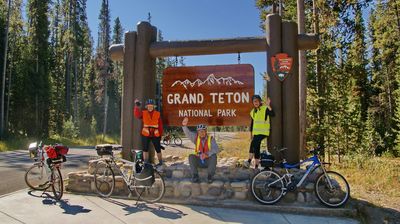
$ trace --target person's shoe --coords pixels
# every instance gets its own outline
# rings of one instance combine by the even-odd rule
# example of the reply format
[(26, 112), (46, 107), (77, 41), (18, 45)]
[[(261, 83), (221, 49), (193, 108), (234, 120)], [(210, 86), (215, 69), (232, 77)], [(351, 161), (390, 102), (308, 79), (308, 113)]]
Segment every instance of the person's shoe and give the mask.
[(247, 160), (246, 159), (243, 163), (243, 167), (246, 168), (250, 168), (250, 162)]
[(199, 176), (198, 175), (194, 175), (192, 178), (192, 182), (195, 183), (199, 183), (200, 181)]
[(212, 176), (208, 176), (207, 181), (210, 185), (213, 181), (213, 177)]

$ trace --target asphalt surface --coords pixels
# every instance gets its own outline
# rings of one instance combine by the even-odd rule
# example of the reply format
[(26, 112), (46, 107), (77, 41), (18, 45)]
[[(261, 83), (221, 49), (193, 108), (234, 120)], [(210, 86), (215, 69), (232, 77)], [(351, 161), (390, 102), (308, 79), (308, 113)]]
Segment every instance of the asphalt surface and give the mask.
[(359, 221), (349, 218), (316, 215), (294, 214), (283, 212), (272, 212), (241, 210), (226, 208), (221, 208), (206, 206), (200, 206), (169, 204), (159, 203), (154, 204), (140, 203), (136, 205), (134, 200), (117, 199), (83, 195), (64, 194), (62, 200), (56, 201), (38, 191), (21, 190), (4, 196), (0, 196), (0, 223), (12, 223), (19, 224), (24, 223), (51, 224), (55, 223), (60, 224), (72, 224), (76, 223), (95, 224), (103, 223), (166, 224), (176, 223), (183, 224), (198, 224), (231, 223), (258, 224), (359, 224)]
[[(18, 150), (5, 152), (0, 153), (0, 195), (2, 195), (26, 188), (28, 186), (25, 184), (24, 177), (26, 170), (35, 162), (29, 158), (28, 150)], [(67, 156), (67, 162), (63, 164), (61, 171), (64, 178), (66, 178), (68, 173), (74, 171), (83, 170), (87, 169), (89, 160), (97, 156), (95, 149), (88, 149), (70, 148), (69, 152)]]

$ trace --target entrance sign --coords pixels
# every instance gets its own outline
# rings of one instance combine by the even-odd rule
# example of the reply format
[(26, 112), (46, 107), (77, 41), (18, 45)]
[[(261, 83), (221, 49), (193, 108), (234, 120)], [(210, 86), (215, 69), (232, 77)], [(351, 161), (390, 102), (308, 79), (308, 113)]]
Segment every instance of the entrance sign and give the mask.
[(286, 79), (290, 72), (292, 67), (293, 59), (285, 53), (279, 53), (274, 56), (271, 57), (271, 64), (272, 70), (274, 74), (280, 81), (284, 81)]
[(254, 69), (252, 65), (248, 64), (239, 64), (235, 65), (199, 66), (185, 67), (170, 67), (165, 70), (163, 74), (162, 87), (162, 115), (164, 124), (172, 126), (180, 126), (185, 116), (189, 118), (189, 125), (195, 125), (202, 123), (213, 126), (246, 126), (250, 124), (250, 118), (249, 113), (252, 107), (251, 97), (254, 93)]

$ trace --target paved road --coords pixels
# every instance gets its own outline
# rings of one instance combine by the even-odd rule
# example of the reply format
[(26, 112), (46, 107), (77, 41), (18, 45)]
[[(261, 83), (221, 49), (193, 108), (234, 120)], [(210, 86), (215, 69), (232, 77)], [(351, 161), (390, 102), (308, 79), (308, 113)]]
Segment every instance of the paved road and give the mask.
[[(0, 195), (1, 195), (16, 191), (27, 187), (24, 181), (24, 177), (25, 171), (34, 163), (29, 157), (28, 150), (17, 150), (15, 151), (4, 152), (0, 153)], [(81, 170), (87, 169), (89, 159), (97, 156), (95, 149), (83, 149), (71, 148), (67, 157), (67, 162), (63, 164), (62, 173), (65, 178), (66, 174), (72, 171)]]
[(329, 217), (282, 213), (262, 212), (240, 210), (221, 208), (181, 205), (159, 204), (139, 204), (137, 207), (134, 200), (112, 199), (105, 199), (98, 197), (68, 194), (64, 194), (63, 198), (59, 203), (53, 200), (44, 196), (40, 197), (41, 192), (27, 192), (27, 190), (23, 190), (0, 198), (0, 223), (36, 223), (41, 224), (66, 223), (70, 224), (77, 223), (93, 224), (104, 223), (123, 223), (168, 224), (172, 223), (209, 224), (219, 223), (278, 224), (358, 224), (358, 221), (350, 218)]

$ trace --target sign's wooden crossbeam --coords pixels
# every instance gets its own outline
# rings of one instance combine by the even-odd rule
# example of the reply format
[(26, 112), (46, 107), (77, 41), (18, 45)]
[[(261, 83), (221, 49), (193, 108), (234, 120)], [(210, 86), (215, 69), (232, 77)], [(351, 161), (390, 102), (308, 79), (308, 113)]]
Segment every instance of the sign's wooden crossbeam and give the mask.
[[(255, 52), (265, 52), (268, 47), (265, 37), (240, 37), (242, 38), (219, 39), (200, 40), (166, 41), (155, 42), (150, 45), (150, 56), (154, 58), (157, 57), (180, 56), (202, 55), (221, 54)], [(318, 47), (319, 39), (317, 35), (313, 34), (299, 34), (297, 38), (298, 49), (303, 50), (315, 49)], [(118, 61), (123, 60), (123, 54), (124, 48), (123, 44), (115, 44), (110, 47), (110, 53), (113, 60)]]

